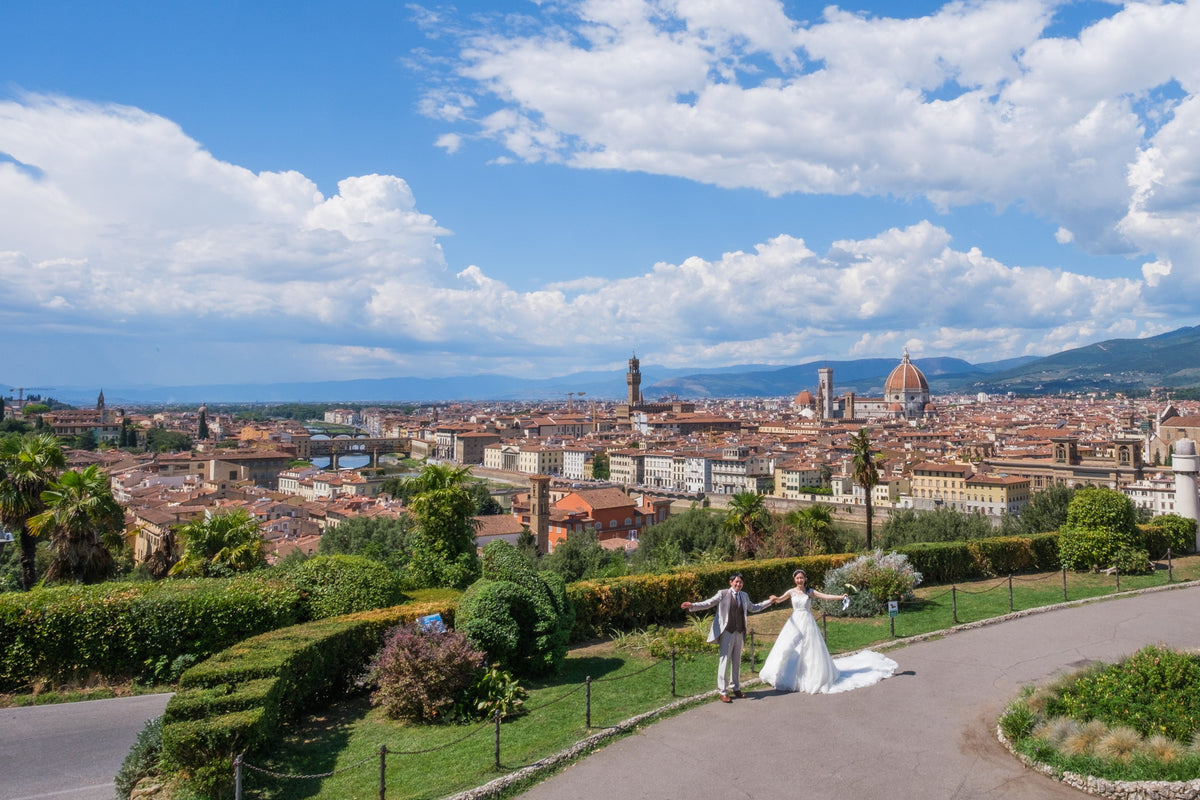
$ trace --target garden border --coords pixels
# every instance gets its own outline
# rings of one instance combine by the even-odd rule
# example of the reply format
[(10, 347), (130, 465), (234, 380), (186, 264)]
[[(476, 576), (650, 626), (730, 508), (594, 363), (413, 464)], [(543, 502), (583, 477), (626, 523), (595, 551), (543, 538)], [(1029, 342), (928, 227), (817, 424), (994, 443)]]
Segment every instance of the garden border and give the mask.
[[(999, 742), (1025, 766), (1088, 794), (1113, 800), (1200, 800), (1200, 778), (1187, 781), (1115, 781), (1067, 771), (1059, 772), (1048, 765), (1034, 760), (1016, 750), (997, 723), (996, 735)], [(953, 630), (979, 626), (984, 623), (1019, 617), (1035, 611), (1044, 611), (1125, 596), (1153, 593), (1200, 585), (1200, 581), (1187, 581), (1180, 583), (1123, 592), (1116, 594), (1098, 596), (1010, 614), (1003, 617), (959, 626)]]

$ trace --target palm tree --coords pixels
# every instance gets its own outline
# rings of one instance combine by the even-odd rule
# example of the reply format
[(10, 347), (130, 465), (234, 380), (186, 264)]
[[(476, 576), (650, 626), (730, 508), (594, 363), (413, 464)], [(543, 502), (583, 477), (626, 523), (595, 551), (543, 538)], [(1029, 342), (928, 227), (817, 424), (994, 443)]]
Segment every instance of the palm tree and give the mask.
[(872, 528), (873, 516), (873, 490), (880, 482), (875, 455), (872, 450), (872, 445), (866, 428), (862, 428), (858, 433), (849, 437), (853, 460), (852, 478), (855, 484), (864, 490), (866, 517), (866, 544), (868, 550), (873, 550)]
[(835, 531), (832, 513), (828, 505), (817, 503), (804, 508), (798, 508), (788, 513), (786, 521), (799, 531), (810, 532), (819, 543), (824, 553), (833, 553), (835, 548)]
[(45, 509), (42, 494), (65, 464), (65, 457), (57, 438), (51, 434), (27, 434), (21, 437), (10, 437), (0, 440), (0, 523), (18, 533), (21, 552), (21, 585), (23, 591), (28, 591), (36, 582), (36, 535), (29, 529), (29, 520)]
[(770, 518), (763, 496), (754, 492), (740, 492), (733, 495), (728, 506), (728, 512), (725, 522), (726, 527), (734, 537), (738, 549), (753, 558), (763, 543), (763, 534), (769, 526)]
[(29, 520), (29, 529), (38, 536), (49, 534), (55, 555), (47, 571), (47, 579), (54, 580), (69, 577), (76, 583), (94, 583), (105, 579), (111, 572), (115, 562), (103, 538), (122, 529), (124, 511), (112, 496), (108, 477), (94, 464), (81, 471), (70, 470), (49, 485), (41, 496), (46, 509)]
[(181, 557), (169, 570), (170, 575), (197, 576), (222, 576), (259, 567), (265, 563), (263, 544), (258, 522), (243, 508), (224, 514), (212, 514), (206, 511), (204, 516), (180, 527), (176, 532), (183, 549)]

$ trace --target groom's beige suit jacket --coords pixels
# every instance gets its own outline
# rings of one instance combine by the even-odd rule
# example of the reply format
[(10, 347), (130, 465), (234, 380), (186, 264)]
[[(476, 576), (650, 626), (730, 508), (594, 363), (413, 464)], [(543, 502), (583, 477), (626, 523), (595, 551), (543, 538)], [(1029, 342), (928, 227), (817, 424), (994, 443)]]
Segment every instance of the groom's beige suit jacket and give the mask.
[[(707, 642), (715, 642), (725, 630), (727, 626), (732, 606), (733, 590), (729, 588), (720, 590), (717, 594), (707, 600), (691, 604), (691, 611), (703, 611), (716, 607), (716, 612)], [(738, 592), (740, 605), (744, 617), (762, 610), (770, 606), (769, 600), (758, 604), (753, 603), (746, 591)]]

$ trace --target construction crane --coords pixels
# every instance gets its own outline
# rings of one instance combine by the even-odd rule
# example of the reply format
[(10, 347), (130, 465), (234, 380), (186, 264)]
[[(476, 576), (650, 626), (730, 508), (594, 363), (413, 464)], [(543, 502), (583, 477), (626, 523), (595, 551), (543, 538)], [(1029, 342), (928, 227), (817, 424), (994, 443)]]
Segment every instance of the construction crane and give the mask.
[(582, 396), (586, 395), (586, 392), (567, 392), (566, 394), (568, 397), (568, 413), (573, 413), (573, 398), (576, 396), (582, 397)]
[(22, 408), (24, 405), (24, 394), (26, 390), (34, 391), (41, 390), (51, 390), (56, 387), (15, 387), (18, 394), (16, 401), (16, 408)]

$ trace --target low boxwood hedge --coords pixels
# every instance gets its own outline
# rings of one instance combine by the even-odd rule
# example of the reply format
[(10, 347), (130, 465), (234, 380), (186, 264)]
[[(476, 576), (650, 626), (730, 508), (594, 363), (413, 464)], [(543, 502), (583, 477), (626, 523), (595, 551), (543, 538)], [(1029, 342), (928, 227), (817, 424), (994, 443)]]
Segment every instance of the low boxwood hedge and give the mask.
[(454, 603), (415, 603), (312, 622), (255, 636), (231, 646), (183, 673), (178, 690), (168, 703), (163, 720), (163, 755), (165, 764), (203, 796), (217, 792), (232, 779), (232, 762), (237, 753), (255, 752), (276, 735), (281, 724), (302, 711), (322, 704), (342, 691), (380, 649), (387, 629), (438, 612), (448, 624), (453, 622)]
[(567, 593), (575, 608), (575, 624), (572, 633), (572, 641), (582, 641), (614, 631), (639, 629), (652, 624), (665, 624), (679, 621), (685, 616), (679, 605), (685, 601), (696, 601), (708, 598), (721, 589), (728, 588), (730, 574), (742, 573), (746, 592), (756, 601), (784, 592), (793, 585), (792, 573), (799, 568), (806, 570), (811, 585), (820, 587), (825, 572), (855, 558), (852, 554), (833, 555), (737, 562), (686, 569), (663, 574), (630, 576), (594, 581), (582, 581), (568, 585)]
[(958, 542), (930, 543), (916, 543), (895, 548), (896, 552), (906, 555), (915, 569), (922, 574), (924, 584), (950, 583), (1016, 573), (1054, 571), (1060, 569), (1058, 554), (1058, 536), (1055, 532), (1028, 536), (995, 537)]

